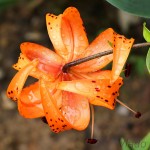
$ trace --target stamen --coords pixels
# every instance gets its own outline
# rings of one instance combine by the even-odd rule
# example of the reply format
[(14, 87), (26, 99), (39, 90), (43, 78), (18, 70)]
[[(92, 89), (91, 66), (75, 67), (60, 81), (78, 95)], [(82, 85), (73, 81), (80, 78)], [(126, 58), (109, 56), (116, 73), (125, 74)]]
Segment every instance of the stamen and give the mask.
[(126, 63), (125, 67), (125, 71), (124, 69), (125, 72), (124, 71), (125, 76), (125, 77), (129, 77), (131, 70), (131, 65)]
[(92, 120), (91, 133), (91, 139), (93, 139), (94, 131), (93, 133), (94, 129), (94, 106), (92, 105), (90, 105), (91, 108)]
[(91, 138), (87, 139), (86, 142), (90, 144), (95, 144), (97, 141), (98, 140), (93, 138), (94, 134), (94, 109), (93, 105), (90, 105), (91, 109), (92, 119), (91, 132)]
[[(74, 66), (78, 65), (85, 62), (89, 61), (93, 59), (99, 58), (103, 56), (108, 55), (113, 53), (113, 50), (109, 50), (105, 51), (92, 55), (82, 58), (79, 59), (68, 63), (63, 66), (62, 71), (63, 73), (67, 73), (69, 69), (70, 68)], [(135, 44), (131, 47), (135, 49), (138, 48), (143, 47), (150, 46), (150, 41), (149, 43), (145, 42), (147, 43), (143, 43)]]
[(117, 98), (116, 100), (117, 102), (128, 109), (129, 110), (134, 113), (136, 118), (140, 118), (141, 117), (141, 113), (139, 112), (137, 112), (130, 108), (125, 104), (119, 100)]

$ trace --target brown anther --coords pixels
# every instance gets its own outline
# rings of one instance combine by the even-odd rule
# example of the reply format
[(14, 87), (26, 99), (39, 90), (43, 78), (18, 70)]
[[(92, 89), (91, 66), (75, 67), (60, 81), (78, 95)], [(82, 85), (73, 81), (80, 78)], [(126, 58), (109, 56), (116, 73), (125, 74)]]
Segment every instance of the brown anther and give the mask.
[(97, 143), (98, 140), (97, 139), (93, 139), (89, 138), (90, 139), (86, 139), (86, 142), (90, 144), (94, 144)]
[(138, 111), (135, 115), (136, 118), (140, 118), (141, 117), (141, 113), (139, 112)]

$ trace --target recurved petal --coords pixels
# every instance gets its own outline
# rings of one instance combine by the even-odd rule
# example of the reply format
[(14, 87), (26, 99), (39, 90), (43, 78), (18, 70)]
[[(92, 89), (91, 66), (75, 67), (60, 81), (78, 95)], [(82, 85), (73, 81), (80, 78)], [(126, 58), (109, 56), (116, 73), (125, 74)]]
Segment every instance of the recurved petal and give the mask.
[(113, 62), (112, 71), (111, 82), (117, 81), (115, 80), (119, 77), (125, 63), (127, 59), (129, 54), (134, 41), (134, 39), (133, 38), (129, 39), (125, 38), (123, 35), (115, 34), (115, 39), (113, 45)]
[(24, 42), (26, 43), (22, 43), (20, 47), (23, 54), (30, 60), (32, 60), (37, 59), (39, 62), (37, 66), (38, 69), (49, 76), (50, 79), (53, 80), (60, 74), (61, 70), (62, 67), (64, 62), (63, 63), (63, 59), (54, 52), (47, 48), (37, 44), (28, 42)]
[(74, 93), (57, 90), (53, 95), (48, 92), (48, 86), (43, 82), (45, 81), (41, 81), (41, 87), (42, 102), (44, 109), (47, 121), (53, 131), (57, 133), (58, 132), (70, 129), (71, 128), (73, 128), (77, 130), (82, 130), (86, 128), (89, 123), (90, 117), (90, 112), (88, 100), (85, 97)]
[(24, 88), (21, 92), (20, 96), (18, 100), (18, 108), (19, 112), (23, 117), (28, 118), (36, 118), (44, 116), (44, 112), (43, 107), (41, 101), (41, 99), (39, 87), (39, 82), (36, 82), (34, 83), (29, 86)]
[(83, 130), (88, 126), (90, 119), (90, 112), (89, 103), (87, 98), (81, 95), (69, 92), (63, 91), (62, 96), (62, 102), (61, 111), (63, 115), (72, 126), (73, 129), (79, 130)]
[(21, 102), (23, 101), (18, 100), (18, 108), (20, 115), (26, 118), (36, 118), (43, 117), (45, 115), (44, 112), (43, 107), (41, 103), (39, 104), (34, 104), (32, 105)]
[(46, 119), (48, 123), (48, 124), (53, 132), (58, 133), (66, 130), (70, 130), (72, 128), (71, 125), (65, 118), (62, 114), (58, 106), (57, 107), (57, 103), (53, 96), (50, 94), (47, 86), (44, 80), (41, 79), (40, 82), (40, 92), (42, 99), (42, 103)]
[(84, 53), (85, 53), (85, 50), (88, 46), (88, 40), (83, 26), (83, 22), (77, 9), (73, 7), (68, 7), (64, 12), (62, 16), (63, 21), (62, 24), (62, 35), (63, 41), (67, 49), (72, 49), (72, 41), (73, 43), (73, 55), (72, 60), (74, 60), (78, 58)]
[[(13, 68), (19, 71), (32, 62), (23, 54), (21, 52), (20, 55), (18, 59), (18, 62), (17, 63), (13, 65)], [(51, 76), (41, 71), (35, 67), (34, 70), (31, 71), (29, 75), (33, 77), (38, 79), (42, 77), (44, 79), (48, 81), (54, 80)]]
[[(113, 44), (114, 37), (114, 33), (113, 29), (110, 28), (104, 31), (100, 34), (99, 35), (88, 47), (85, 51), (87, 52), (81, 56), (84, 57), (85, 57), (102, 52), (109, 50), (113, 49), (112, 48), (111, 44)], [(109, 63), (112, 61), (113, 57), (113, 55), (111, 54), (109, 55), (108, 55), (95, 59), (91, 60), (87, 62), (85, 62), (77, 66), (71, 68), (74, 70), (80, 72), (93, 72), (98, 70), (104, 67)]]
[[(48, 33), (51, 41), (57, 54), (59, 55), (67, 62), (72, 58), (73, 52), (73, 43), (72, 39), (73, 40), (70, 26), (68, 25), (68, 21), (67, 23), (62, 17), (62, 14), (61, 14), (58, 16), (56, 16), (52, 14), (47, 14), (46, 17), (46, 21)], [(67, 39), (68, 45), (68, 47), (66, 44), (64, 40), (65, 39)]]
[(35, 61), (33, 61), (28, 64), (18, 72), (16, 74), (11, 81), (7, 89), (7, 96), (15, 101), (19, 99), (18, 98), (20, 97), (20, 94), (27, 79), (31, 71), (34, 70), (34, 69), (36, 66), (38, 62), (36, 59)]
[(19, 100), (23, 103), (27, 105), (30, 105), (41, 104), (41, 98), (40, 93), (39, 82), (36, 82), (32, 84), (31, 85), (26, 87), (21, 91), (20, 98)]
[(117, 81), (112, 84), (110, 84), (110, 79), (106, 79), (92, 80), (83, 79), (79, 80), (65, 81), (60, 82), (60, 83), (57, 88), (62, 90), (71, 92), (79, 94), (84, 96), (88, 98), (90, 103), (96, 105), (107, 107), (107, 108), (112, 109), (115, 107), (115, 99), (118, 95), (118, 91), (120, 87), (122, 84), (122, 78), (119, 78)]

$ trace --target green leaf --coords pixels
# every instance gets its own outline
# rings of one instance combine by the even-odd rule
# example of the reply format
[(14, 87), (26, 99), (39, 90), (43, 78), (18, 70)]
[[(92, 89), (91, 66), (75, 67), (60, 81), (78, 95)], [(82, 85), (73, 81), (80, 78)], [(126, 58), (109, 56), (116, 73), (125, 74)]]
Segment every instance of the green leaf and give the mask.
[(150, 42), (150, 32), (148, 28), (146, 27), (146, 23), (143, 23), (143, 35), (144, 39), (148, 42)]
[[(144, 23), (143, 26), (143, 35), (144, 39), (148, 42), (150, 42), (150, 30), (146, 27), (146, 23)], [(149, 48), (146, 58), (146, 65), (149, 72), (150, 74), (150, 48)]]
[(146, 58), (146, 65), (149, 72), (150, 74), (150, 48), (149, 48)]
[(105, 0), (110, 3), (114, 6), (120, 9), (133, 14), (136, 15), (148, 18), (150, 18), (150, 0)]
[(139, 150), (149, 150), (150, 148), (150, 133), (148, 133), (140, 142), (139, 144), (140, 146)]
[(133, 150), (132, 147), (131, 148), (128, 142), (126, 142), (122, 137), (120, 143), (121, 141), (121, 144), (122, 150)]
[(138, 143), (134, 143), (130, 141), (125, 141), (122, 137), (121, 139), (120, 143), (121, 141), (122, 150), (150, 150), (150, 133), (149, 133)]

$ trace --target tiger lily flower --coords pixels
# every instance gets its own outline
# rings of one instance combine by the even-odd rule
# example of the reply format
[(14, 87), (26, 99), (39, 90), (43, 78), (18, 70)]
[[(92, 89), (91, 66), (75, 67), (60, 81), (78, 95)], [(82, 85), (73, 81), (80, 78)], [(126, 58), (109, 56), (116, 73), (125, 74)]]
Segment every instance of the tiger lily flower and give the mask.
[[(90, 44), (89, 43), (84, 29), (82, 20), (77, 9), (73, 7), (69, 7), (61, 14), (57, 16), (52, 14), (46, 14), (46, 20), (47, 28), (49, 36), (54, 48), (54, 51), (40, 45), (34, 43), (26, 42), (21, 44), (21, 53), (17, 63), (13, 67), (18, 71), (10, 83), (7, 90), (7, 96), (17, 102), (19, 113), (26, 118), (32, 118), (45, 117), (52, 131), (56, 133), (66, 130), (72, 129), (83, 130), (88, 126), (90, 118), (90, 111), (89, 104), (101, 106), (111, 109), (115, 108), (116, 99), (119, 94), (119, 89), (123, 83), (122, 78), (120, 74), (128, 56), (133, 43), (135, 39), (128, 39), (123, 36), (116, 33), (110, 28), (104, 31)], [(106, 51), (112, 49), (113, 49), (113, 54), (94, 59), (76, 66), (69, 68), (67, 72), (63, 72), (64, 65), (80, 58), (83, 58), (98, 53)], [(29, 75), (39, 80), (25, 88), (24, 85)], [(102, 70), (109, 62), (113, 61), (112, 70)]]

